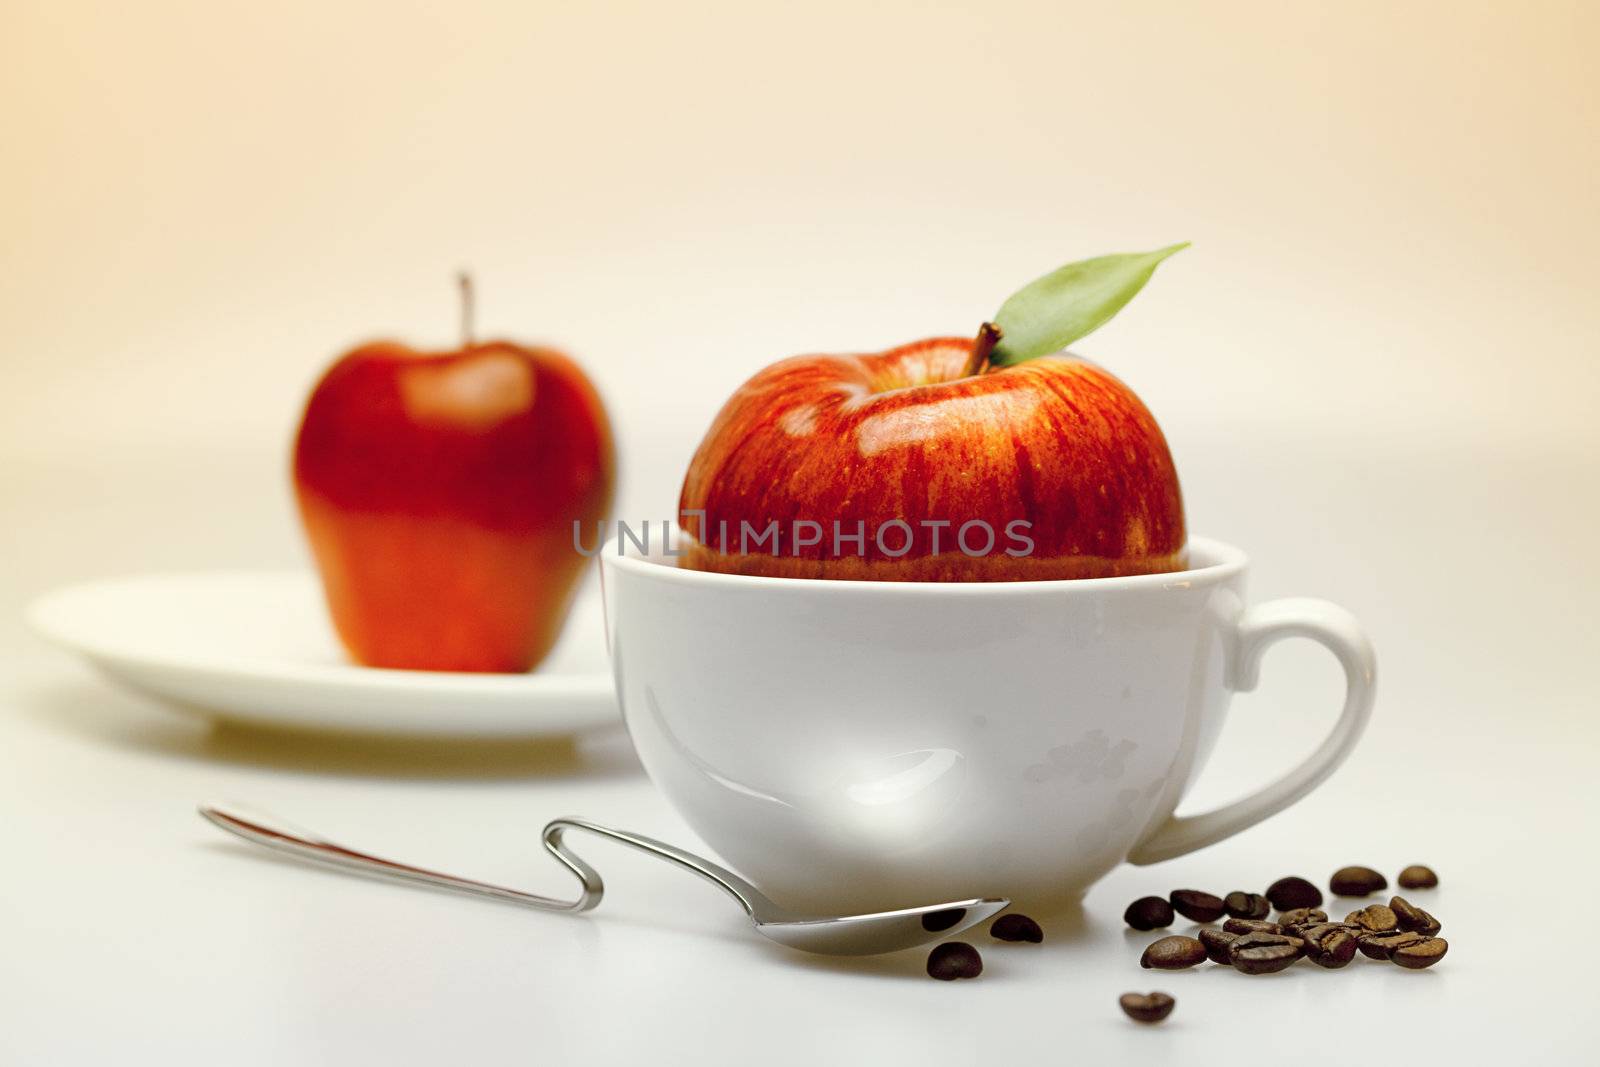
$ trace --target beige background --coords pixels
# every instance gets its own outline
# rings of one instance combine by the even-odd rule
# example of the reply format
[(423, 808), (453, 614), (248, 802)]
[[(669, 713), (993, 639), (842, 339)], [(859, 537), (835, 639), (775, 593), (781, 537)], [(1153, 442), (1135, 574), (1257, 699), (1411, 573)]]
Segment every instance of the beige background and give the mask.
[(570, 347), (602, 383), (635, 466), (628, 500), (671, 504), (677, 472), (722, 396), (758, 365), (798, 351), (876, 348), (933, 333), (968, 331), (1017, 285), (1071, 257), (1194, 240), (1121, 320), (1078, 347), (1132, 382), (1182, 445), (1194, 434), (1317, 427), (1414, 446), (1434, 437), (1595, 443), (1588, 413), (1600, 388), (1600, 300), (1593, 299), (1600, 147), (1593, 53), (1600, 8), (1586, 3), (708, 4), (79, 3), (5, 0), (0, 28), (0, 272), (1, 454), (169, 443), (279, 454), (317, 371), (349, 343), (379, 333), (432, 345), (455, 337), (451, 270), (477, 270), (486, 330)]

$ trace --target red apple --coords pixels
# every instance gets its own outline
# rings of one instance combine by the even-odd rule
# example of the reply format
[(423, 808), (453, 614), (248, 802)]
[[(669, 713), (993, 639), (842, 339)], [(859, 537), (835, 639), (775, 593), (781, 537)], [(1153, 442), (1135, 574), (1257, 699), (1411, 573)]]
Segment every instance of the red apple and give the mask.
[[(935, 338), (871, 355), (797, 357), (769, 366), (744, 384), (722, 408), (691, 462), (682, 491), (680, 525), (690, 537), (681, 563), (697, 569), (772, 576), (909, 581), (987, 581), (1100, 577), (1176, 570), (1184, 566), (1185, 524), (1177, 474), (1165, 440), (1151, 413), (1121, 381), (1092, 363), (1062, 353), (990, 369), (984, 364), (998, 331), (970, 339)], [(751, 545), (776, 522), (776, 537)]]
[(558, 351), (495, 341), (439, 352), (418, 352), (392, 341), (369, 344), (351, 351), (329, 369), (310, 396), (296, 440), (293, 475), (301, 514), (322, 579), (335, 627), (354, 660), (371, 667), (517, 673), (534, 667), (556, 641), (586, 559), (572, 548), (573, 522), (591, 525), (605, 518), (615, 481), (612, 436), (599, 396), (577, 365)]

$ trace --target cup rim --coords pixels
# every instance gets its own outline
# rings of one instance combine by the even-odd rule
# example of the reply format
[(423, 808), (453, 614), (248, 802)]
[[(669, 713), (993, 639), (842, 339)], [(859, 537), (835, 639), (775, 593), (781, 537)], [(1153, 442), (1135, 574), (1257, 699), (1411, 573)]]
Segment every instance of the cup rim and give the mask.
[(616, 537), (605, 540), (600, 549), (602, 570), (613, 568), (656, 581), (693, 586), (767, 591), (780, 595), (807, 591), (869, 593), (886, 596), (938, 596), (1058, 595), (1068, 590), (1099, 591), (1176, 586), (1223, 580), (1242, 571), (1249, 563), (1248, 555), (1236, 546), (1211, 538), (1189, 537), (1184, 548), (1207, 558), (1204, 563), (1183, 570), (1111, 577), (977, 582), (882, 581), (804, 578), (734, 574), (682, 568), (657, 558), (621, 553), (615, 549)]

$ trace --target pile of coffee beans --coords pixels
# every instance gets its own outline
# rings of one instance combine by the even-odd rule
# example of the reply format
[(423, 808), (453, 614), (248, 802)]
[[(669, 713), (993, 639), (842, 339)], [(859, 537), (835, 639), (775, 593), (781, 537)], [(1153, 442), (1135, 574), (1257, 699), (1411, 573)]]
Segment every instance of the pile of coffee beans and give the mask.
[[(1145, 947), (1139, 962), (1146, 969), (1183, 970), (1210, 961), (1252, 976), (1283, 971), (1303, 958), (1328, 970), (1348, 966), (1358, 953), (1408, 969), (1424, 969), (1437, 963), (1448, 952), (1448, 943), (1438, 935), (1442, 925), (1433, 915), (1397, 894), (1387, 904), (1371, 903), (1334, 922), (1323, 908), (1325, 897), (1319, 886), (1297, 875), (1275, 880), (1262, 894), (1237, 890), (1220, 897), (1198, 889), (1175, 889), (1165, 897), (1149, 896), (1132, 901), (1123, 914), (1126, 925), (1141, 932), (1169, 928), (1179, 915), (1201, 926), (1196, 937), (1167, 934)], [(927, 958), (927, 974), (945, 981), (979, 977), (984, 964), (975, 946), (954, 940), (934, 947)], [(1361, 898), (1388, 890), (1386, 876), (1370, 867), (1348, 866), (1335, 871), (1328, 882), (1332, 895)], [(1164, 992), (1121, 994), (1118, 1005), (1131, 1020), (1147, 1024), (1159, 1023), (1173, 1012), (1176, 999)], [(1018, 912), (1000, 916), (990, 925), (990, 936), (1001, 942), (1042, 943), (1044, 931), (1036, 921)], [(1396, 878), (1401, 889), (1436, 888), (1439, 877), (1427, 866), (1411, 865)], [(924, 917), (928, 930), (947, 929), (961, 920), (957, 909), (946, 922), (943, 912)], [(1226, 916), (1220, 929), (1209, 925)]]
[[(948, 981), (978, 977), (983, 972), (983, 961), (976, 948), (969, 943), (956, 941), (942, 943), (931, 949), (926, 966), (927, 972), (932, 978)], [(990, 935), (996, 940), (1006, 942), (1043, 943), (1043, 931), (1037, 921), (1020, 913), (1008, 913), (997, 918), (990, 926)], [(951, 928), (965, 915), (963, 909), (950, 909), (955, 915), (946, 921), (946, 912), (934, 912), (924, 917), (923, 926), (933, 931)]]
[[(1148, 931), (1170, 926), (1178, 914), (1204, 926), (1195, 937), (1170, 934), (1147, 945), (1140, 959), (1141, 967), (1168, 970), (1185, 969), (1209, 960), (1249, 975), (1266, 974), (1284, 970), (1303, 958), (1329, 970), (1346, 967), (1357, 953), (1409, 969), (1424, 969), (1438, 962), (1449, 950), (1436, 917), (1402, 897), (1394, 895), (1388, 904), (1369, 904), (1334, 922), (1322, 908), (1325, 896), (1315, 884), (1296, 875), (1277, 880), (1261, 895), (1238, 890), (1220, 898), (1195, 888), (1173, 890), (1165, 900), (1154, 896), (1137, 899), (1125, 911), (1124, 920), (1133, 930)], [(1342, 867), (1331, 876), (1328, 887), (1335, 896), (1365, 897), (1388, 889), (1386, 876), (1368, 866)], [(1437, 887), (1438, 876), (1428, 867), (1414, 865), (1403, 870), (1396, 881), (1406, 889)], [(1126, 994), (1122, 1004), (1130, 1016), (1139, 1018), (1128, 1006), (1131, 998), (1143, 1004), (1139, 994)], [(1220, 930), (1204, 925), (1228, 915)], [(1279, 913), (1275, 922), (1266, 918), (1274, 908)]]

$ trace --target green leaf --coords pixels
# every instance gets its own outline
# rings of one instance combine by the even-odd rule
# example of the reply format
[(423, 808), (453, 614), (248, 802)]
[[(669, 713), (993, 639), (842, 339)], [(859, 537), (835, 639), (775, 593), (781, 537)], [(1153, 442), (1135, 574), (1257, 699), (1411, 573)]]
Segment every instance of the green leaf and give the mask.
[(1190, 245), (1187, 241), (1152, 252), (1108, 255), (1068, 264), (1028, 284), (1005, 301), (993, 320), (1004, 333), (990, 360), (993, 365), (1013, 364), (1057, 352), (1100, 327), (1126, 305), (1144, 286), (1162, 261)]

